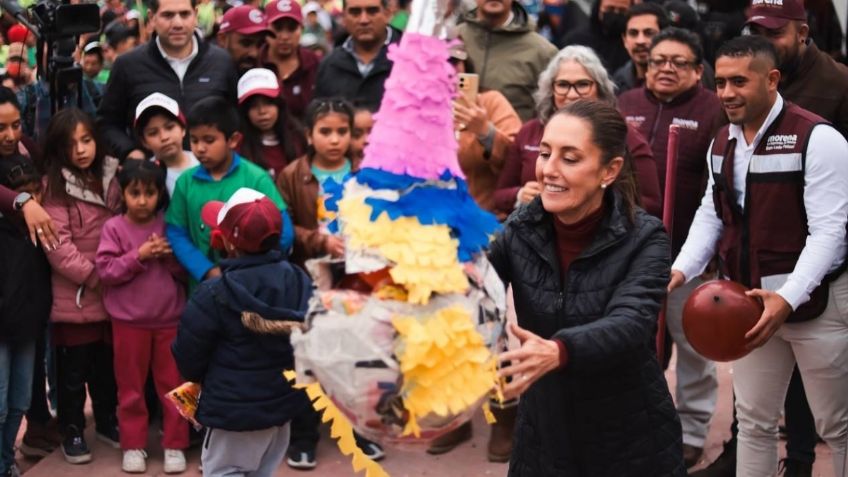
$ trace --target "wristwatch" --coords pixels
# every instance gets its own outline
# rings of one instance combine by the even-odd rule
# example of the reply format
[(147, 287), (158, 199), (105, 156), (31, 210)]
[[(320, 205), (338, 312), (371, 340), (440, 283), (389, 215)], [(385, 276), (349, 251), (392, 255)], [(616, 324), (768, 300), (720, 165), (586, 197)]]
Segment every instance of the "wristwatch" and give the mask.
[(13, 203), (13, 207), (15, 211), (21, 211), (26, 202), (27, 202), (33, 198), (31, 194), (26, 192), (22, 192), (16, 196)]

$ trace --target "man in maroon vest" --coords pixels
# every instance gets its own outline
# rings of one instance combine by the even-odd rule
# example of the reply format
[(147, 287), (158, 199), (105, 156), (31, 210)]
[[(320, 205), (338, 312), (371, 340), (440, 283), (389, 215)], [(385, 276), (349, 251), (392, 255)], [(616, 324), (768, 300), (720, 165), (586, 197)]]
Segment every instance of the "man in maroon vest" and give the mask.
[(846, 475), (848, 438), (848, 274), (844, 274), (848, 217), (848, 169), (844, 165), (848, 142), (820, 117), (784, 100), (777, 92), (780, 76), (775, 49), (768, 41), (755, 35), (728, 40), (717, 52), (715, 86), (731, 124), (721, 129), (713, 140), (707, 162), (710, 172), (707, 190), (681, 252), (672, 266), (671, 291), (700, 273), (718, 249), (722, 274), (753, 289), (748, 294), (762, 300), (765, 310), (756, 325), (745, 335), (751, 353), (733, 363), (735, 403), (739, 426), (735, 475), (747, 477), (777, 475), (778, 422), (792, 371), (796, 361), (806, 386), (818, 431), (832, 449), (835, 475)]
[[(754, 0), (749, 11), (747, 23), (752, 33), (762, 36), (770, 41), (777, 51), (781, 76), (778, 90), (785, 99), (826, 119), (847, 138), (848, 136), (848, 78), (848, 68), (837, 62), (828, 54), (817, 47), (810, 37), (810, 28), (807, 23), (807, 14), (803, 0), (783, 0), (779, 2), (767, 2)], [(788, 473), (796, 471), (810, 475), (815, 457), (815, 446), (817, 441), (813, 419), (797, 367), (792, 376), (785, 405), (786, 446), (787, 456), (785, 464)]]
[[(700, 82), (703, 71), (701, 46), (698, 36), (688, 31), (672, 27), (663, 30), (653, 38), (649, 50), (645, 86), (625, 92), (618, 99), (619, 108), (629, 124), (639, 130), (651, 146), (659, 175), (661, 191), (665, 186), (668, 133), (670, 125), (677, 124), (680, 129), (677, 172), (675, 180), (674, 220), (672, 234), (672, 251), (675, 256), (684, 242), (702, 196), (706, 170), (704, 161), (712, 136), (723, 121), (721, 106), (716, 94), (704, 88)], [(688, 343), (682, 328), (682, 311), (685, 301), (700, 281), (696, 279), (669, 296), (667, 312), (668, 331), (677, 348), (677, 368), (676, 403), (683, 430), (684, 461), (688, 468), (697, 463), (702, 454), (709, 424), (715, 408), (718, 387), (714, 363), (697, 354)]]

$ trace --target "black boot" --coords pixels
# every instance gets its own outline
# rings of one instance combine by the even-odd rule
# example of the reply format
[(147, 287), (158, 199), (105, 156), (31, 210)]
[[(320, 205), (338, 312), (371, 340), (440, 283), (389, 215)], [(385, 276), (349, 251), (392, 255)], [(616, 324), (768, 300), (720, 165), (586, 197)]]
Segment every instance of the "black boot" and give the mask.
[(736, 473), (736, 439), (732, 438), (724, 444), (723, 450), (720, 456), (708, 466), (705, 468), (689, 475), (693, 477), (735, 477)]

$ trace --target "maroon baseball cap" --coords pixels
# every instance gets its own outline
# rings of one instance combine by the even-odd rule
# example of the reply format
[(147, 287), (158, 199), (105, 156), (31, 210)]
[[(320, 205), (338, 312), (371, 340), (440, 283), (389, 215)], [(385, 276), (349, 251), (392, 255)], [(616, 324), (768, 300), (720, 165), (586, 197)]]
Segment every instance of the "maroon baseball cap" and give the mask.
[(296, 0), (272, 0), (265, 6), (265, 10), (269, 24), (283, 18), (290, 18), (302, 25), (303, 21), (302, 11), (300, 6)]
[(752, 0), (748, 18), (746, 24), (755, 24), (770, 30), (782, 28), (790, 21), (795, 20), (806, 21), (807, 17), (804, 5), (803, 0)]
[(201, 220), (212, 229), (212, 247), (221, 249), (223, 245), (218, 236), (223, 237), (241, 251), (255, 253), (263, 252), (268, 250), (267, 240), (271, 237), (279, 237), (282, 232), (282, 218), (280, 209), (265, 195), (255, 190), (247, 188), (239, 188), (226, 203), (218, 201), (211, 201), (206, 203), (201, 210)]
[(268, 25), (265, 14), (259, 9), (249, 5), (241, 5), (241, 6), (230, 8), (222, 17), (219, 30), (220, 33), (227, 33), (234, 32), (246, 35), (250, 35), (262, 32), (268, 32)]

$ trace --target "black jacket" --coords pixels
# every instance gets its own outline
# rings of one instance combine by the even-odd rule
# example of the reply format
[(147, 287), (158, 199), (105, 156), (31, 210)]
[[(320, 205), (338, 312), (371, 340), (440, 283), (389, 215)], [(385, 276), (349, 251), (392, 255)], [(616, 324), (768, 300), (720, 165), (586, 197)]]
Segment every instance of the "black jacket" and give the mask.
[(51, 280), (51, 269), (42, 249), (33, 245), (23, 223), (19, 224), (13, 223), (14, 218), (0, 216), (0, 342), (21, 342), (35, 340), (38, 333), (42, 333), (49, 318), (52, 305)]
[(114, 156), (123, 159), (131, 150), (140, 147), (132, 134), (136, 105), (153, 92), (159, 92), (178, 101), (182, 113), (186, 115), (193, 104), (206, 97), (217, 95), (235, 101), (238, 76), (230, 55), (219, 47), (203, 41), (199, 36), (195, 35), (199, 43), (197, 56), (190, 63), (182, 82), (162, 55), (157, 45), (155, 36), (146, 43), (117, 58), (114, 64), (98, 110), (97, 121), (101, 135)]
[(593, 5), (589, 22), (582, 28), (568, 32), (557, 44), (562, 46), (581, 45), (592, 48), (598, 56), (608, 72), (614, 72), (630, 59), (621, 39), (621, 35), (624, 31), (624, 25), (621, 25), (621, 31), (612, 31), (605, 28), (600, 19), (600, 0), (597, 0)]
[(509, 475), (533, 477), (661, 477), (686, 475), (682, 457), (682, 428), (660, 366), (657, 361), (654, 343), (659, 309), (669, 280), (670, 244), (661, 222), (638, 208), (632, 224), (623, 213), (621, 201), (611, 190), (605, 199), (606, 214), (592, 243), (572, 262), (566, 276), (561, 278), (552, 216), (543, 209), (539, 198), (513, 213), (490, 248), (489, 258), (503, 280), (512, 284), (519, 325), (544, 338), (563, 341), (568, 358), (565, 368), (553, 371), (532, 385), (520, 399)]
[(281, 373), (294, 367), (293, 351), (287, 334), (276, 334), (243, 324), (244, 312), (253, 313), (256, 320), (269, 327), (288, 322), (302, 322), (312, 290), (310, 280), (302, 270), (285, 261), (278, 250), (262, 254), (221, 261), (222, 277), (206, 281), (199, 285), (184, 311), (172, 349), (179, 371), (187, 380), (201, 383), (202, 389), (196, 417), (203, 426), (234, 431), (250, 431), (283, 425), (309, 405), (304, 393), (291, 388)]
[[(353, 55), (342, 46), (338, 46), (321, 61), (317, 73), (314, 98), (340, 97), (375, 111), (379, 108), (384, 92), (384, 84), (392, 69), (393, 62), (387, 58), (388, 45), (385, 45), (374, 60), (374, 64), (371, 71), (364, 77), (360, 74), (356, 60)], [(390, 43), (399, 43), (402, 35), (399, 30), (392, 29)]]

